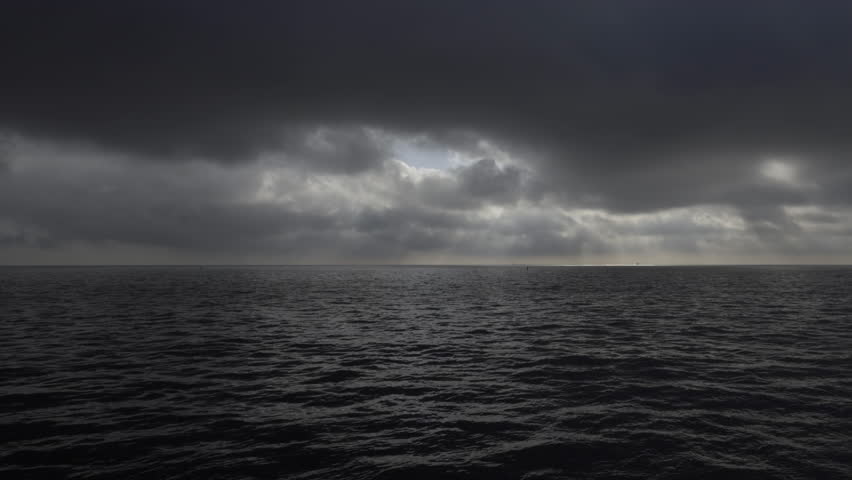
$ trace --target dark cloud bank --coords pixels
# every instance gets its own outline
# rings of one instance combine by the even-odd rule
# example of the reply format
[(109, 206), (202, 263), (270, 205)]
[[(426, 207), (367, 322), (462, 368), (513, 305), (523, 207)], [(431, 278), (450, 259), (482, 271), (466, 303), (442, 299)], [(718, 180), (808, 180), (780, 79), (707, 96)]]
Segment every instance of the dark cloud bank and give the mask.
[[(0, 46), (4, 71), (0, 78), (0, 258), (3, 262), (270, 261), (274, 262), (379, 261), (556, 261), (565, 263), (649, 259), (660, 261), (852, 261), (852, 162), (852, 7), (848, 2), (519, 1), (299, 1), (277, 2), (169, 1), (133, 2), (6, 1), (0, 8)], [(440, 170), (417, 167), (405, 156), (413, 150), (443, 163)]]

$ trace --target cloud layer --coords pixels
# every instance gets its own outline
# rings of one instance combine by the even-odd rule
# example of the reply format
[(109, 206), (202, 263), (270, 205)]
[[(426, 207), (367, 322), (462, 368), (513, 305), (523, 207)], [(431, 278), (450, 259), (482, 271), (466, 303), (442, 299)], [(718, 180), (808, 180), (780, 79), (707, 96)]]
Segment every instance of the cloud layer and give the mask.
[[(105, 1), (4, 3), (0, 23), (5, 75), (0, 76), (0, 246), (0, 262), (99, 261), (97, 252), (120, 251), (102, 261), (413, 262), (547, 262), (666, 261), (695, 263), (756, 260), (786, 262), (851, 261), (852, 146), (847, 133), (852, 125), (852, 8), (843, 2), (627, 2), (577, 2), (443, 1), (414, 4), (371, 0), (360, 2), (151, 2), (127, 6)], [(441, 168), (418, 166), (415, 154)]]

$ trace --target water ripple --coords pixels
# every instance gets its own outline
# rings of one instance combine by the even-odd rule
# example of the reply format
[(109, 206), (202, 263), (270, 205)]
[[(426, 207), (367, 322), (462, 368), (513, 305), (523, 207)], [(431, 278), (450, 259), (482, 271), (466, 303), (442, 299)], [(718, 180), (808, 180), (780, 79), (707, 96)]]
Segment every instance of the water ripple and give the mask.
[(0, 472), (4, 477), (385, 479), (390, 478), (620, 478), (627, 479), (730, 478), (852, 478), (852, 269), (820, 267), (623, 268), (424, 268), (402, 267), (222, 268), (0, 268)]

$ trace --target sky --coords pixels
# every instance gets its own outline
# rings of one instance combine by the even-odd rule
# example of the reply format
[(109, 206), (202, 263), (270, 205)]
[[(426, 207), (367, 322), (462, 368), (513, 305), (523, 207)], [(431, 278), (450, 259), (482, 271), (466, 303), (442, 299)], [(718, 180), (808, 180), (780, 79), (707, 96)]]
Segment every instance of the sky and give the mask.
[(280, 1), (150, 0), (146, 2), (6, 0), (0, 10), (0, 264), (324, 264), (335, 263), (486, 264), (579, 264), (852, 263), (852, 3), (843, 1), (522, 0), (434, 0), (430, 2), (297, 0)]

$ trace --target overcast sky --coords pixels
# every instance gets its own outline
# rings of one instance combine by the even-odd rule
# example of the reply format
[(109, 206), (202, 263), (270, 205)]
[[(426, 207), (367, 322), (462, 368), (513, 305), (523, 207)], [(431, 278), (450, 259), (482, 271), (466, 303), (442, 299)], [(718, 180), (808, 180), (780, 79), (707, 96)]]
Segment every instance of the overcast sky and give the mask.
[(116, 1), (6, 0), (0, 8), (0, 264), (273, 263), (852, 263), (852, 2), (627, 0), (551, 1), (458, 0)]

